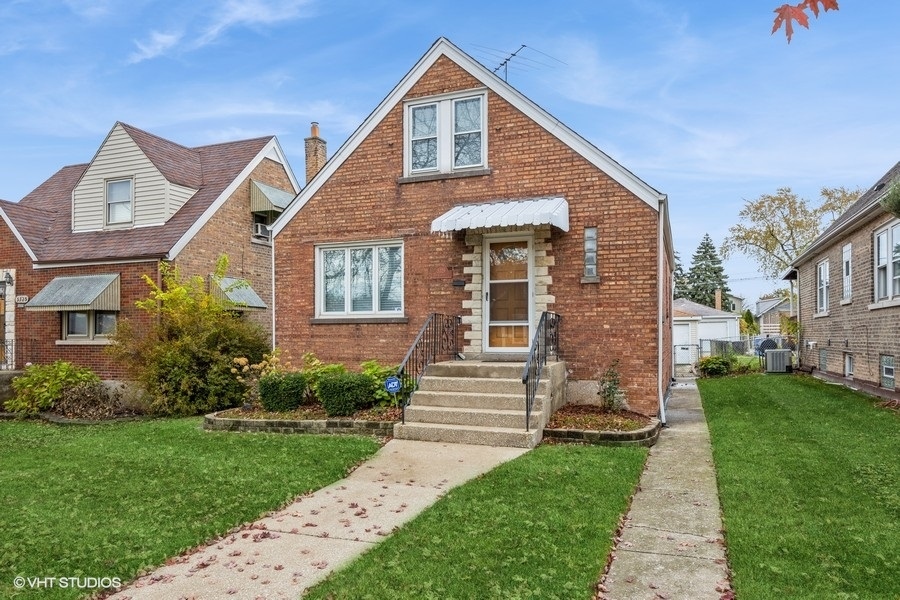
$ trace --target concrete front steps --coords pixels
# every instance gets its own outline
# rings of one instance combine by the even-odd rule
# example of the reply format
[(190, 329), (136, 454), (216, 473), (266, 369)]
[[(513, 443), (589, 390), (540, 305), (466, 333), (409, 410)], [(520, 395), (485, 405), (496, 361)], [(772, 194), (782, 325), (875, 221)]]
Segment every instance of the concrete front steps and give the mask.
[(405, 422), (394, 426), (394, 437), (403, 439), (525, 448), (532, 448), (540, 442), (544, 428), (553, 409), (563, 403), (565, 370), (564, 363), (554, 363), (545, 368), (531, 414), (528, 431), (525, 427), (525, 388), (521, 380), (524, 363), (512, 362), (452, 361), (430, 365), (406, 409)]

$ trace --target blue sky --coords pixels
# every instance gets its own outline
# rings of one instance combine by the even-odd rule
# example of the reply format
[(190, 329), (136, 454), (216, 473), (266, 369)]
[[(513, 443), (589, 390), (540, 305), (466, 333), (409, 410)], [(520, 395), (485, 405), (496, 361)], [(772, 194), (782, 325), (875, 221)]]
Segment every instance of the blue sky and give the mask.
[[(6, 0), (0, 4), (0, 198), (16, 201), (64, 165), (89, 161), (117, 119), (188, 146), (273, 134), (277, 135), (297, 175), (303, 177), (303, 140), (315, 120), (333, 153), (441, 35), (492, 69), (523, 44), (528, 47), (509, 63), (508, 82), (670, 198), (675, 245), (686, 267), (705, 232), (720, 245), (744, 201), (787, 185), (804, 197), (817, 198), (821, 186), (868, 187), (900, 159), (900, 40), (900, 3), (842, 0), (840, 11), (821, 15), (787, 44), (782, 33), (769, 35), (777, 0), (718, 2), (678, 0), (468, 1), (438, 2), (313, 0), (179, 1), (119, 0)], [(772, 287), (745, 258), (725, 262), (733, 291), (752, 301)]]

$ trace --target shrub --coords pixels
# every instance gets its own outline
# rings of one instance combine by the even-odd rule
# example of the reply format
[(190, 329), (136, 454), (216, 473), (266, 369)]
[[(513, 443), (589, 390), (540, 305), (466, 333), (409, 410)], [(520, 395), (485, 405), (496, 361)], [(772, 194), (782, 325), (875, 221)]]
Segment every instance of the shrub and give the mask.
[(290, 373), (279, 373), (269, 374), (259, 379), (259, 397), (261, 405), (265, 410), (273, 412), (286, 412), (294, 410), (303, 402), (307, 388), (307, 378), (303, 372), (294, 372)]
[[(143, 277), (151, 290), (148, 298), (137, 303), (138, 307), (145, 311), (153, 324), (149, 331), (136, 331), (128, 321), (120, 322), (110, 347), (111, 354), (129, 369), (133, 379), (140, 382), (149, 394), (151, 412), (163, 415), (190, 415), (222, 409), (240, 404), (246, 388), (231, 373), (233, 357), (243, 356), (253, 363), (261, 361), (268, 348), (267, 337), (260, 327), (244, 319), (234, 312), (236, 306), (207, 292), (205, 279), (197, 276), (182, 281), (177, 268), (163, 263), (160, 267), (162, 286), (157, 285), (150, 277)], [(213, 280), (220, 281), (227, 269), (227, 258), (221, 256)]]
[(89, 369), (77, 366), (65, 361), (57, 361), (49, 365), (31, 365), (25, 368), (24, 374), (13, 379), (12, 386), (15, 392), (15, 396), (4, 404), (5, 408), (12, 412), (24, 415), (34, 414), (51, 409), (62, 397), (64, 391), (81, 383), (100, 383), (100, 378)]
[(360, 409), (368, 407), (374, 404), (374, 398), (371, 378), (363, 373), (344, 372), (340, 373), (330, 373), (321, 377), (318, 382), (318, 395), (327, 416), (349, 416)]
[(617, 368), (619, 360), (615, 360), (607, 369), (600, 378), (599, 383), (598, 395), (601, 397), (601, 407), (606, 410), (612, 412), (621, 412), (626, 406), (625, 391), (621, 389), (621, 383), (619, 374)]
[[(263, 359), (257, 363), (252, 363), (248, 358), (243, 356), (234, 358), (231, 373), (235, 375), (236, 380), (245, 387), (243, 397), (245, 406), (258, 406), (261, 401), (260, 381), (269, 376), (282, 374), (290, 367), (289, 363), (282, 363), (280, 356), (280, 350), (276, 348), (270, 353), (263, 355)], [(269, 384), (270, 389), (274, 390), (273, 385), (280, 384), (280, 380), (273, 379)]]
[(728, 375), (732, 370), (734, 366), (734, 358), (727, 356), (709, 356), (701, 359), (698, 364), (698, 369), (702, 377), (718, 377)]
[(307, 390), (305, 400), (306, 403), (313, 403), (321, 400), (320, 389), (320, 380), (326, 376), (342, 374), (347, 372), (346, 367), (341, 364), (327, 364), (318, 359), (313, 353), (310, 352), (303, 355), (303, 364), (302, 371), (306, 374)]
[(377, 404), (381, 406), (398, 406), (405, 395), (403, 390), (397, 394), (397, 399), (385, 389), (385, 381), (389, 377), (397, 374), (397, 366), (385, 366), (380, 364), (375, 360), (369, 360), (361, 363), (361, 372), (371, 379), (373, 388), (373, 396)]

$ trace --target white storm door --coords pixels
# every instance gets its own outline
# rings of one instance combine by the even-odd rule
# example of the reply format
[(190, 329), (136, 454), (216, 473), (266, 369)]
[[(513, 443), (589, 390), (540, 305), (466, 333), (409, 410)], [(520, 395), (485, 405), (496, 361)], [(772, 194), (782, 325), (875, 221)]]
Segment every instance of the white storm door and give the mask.
[(522, 237), (484, 238), (484, 305), (483, 309), (485, 350), (497, 352), (526, 352), (530, 346), (533, 333), (534, 298), (532, 236)]

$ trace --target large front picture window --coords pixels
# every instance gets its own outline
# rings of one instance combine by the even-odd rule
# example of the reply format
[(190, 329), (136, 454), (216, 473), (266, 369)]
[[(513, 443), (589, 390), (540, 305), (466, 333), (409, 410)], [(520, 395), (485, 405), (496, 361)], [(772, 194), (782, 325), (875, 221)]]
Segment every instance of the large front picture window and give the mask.
[(319, 248), (319, 274), (317, 281), (319, 304), (318, 313), (323, 316), (339, 316), (372, 315), (395, 316), (403, 313), (403, 260), (402, 245), (398, 243)]

